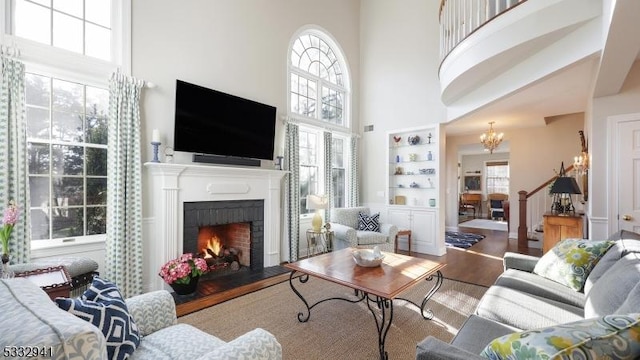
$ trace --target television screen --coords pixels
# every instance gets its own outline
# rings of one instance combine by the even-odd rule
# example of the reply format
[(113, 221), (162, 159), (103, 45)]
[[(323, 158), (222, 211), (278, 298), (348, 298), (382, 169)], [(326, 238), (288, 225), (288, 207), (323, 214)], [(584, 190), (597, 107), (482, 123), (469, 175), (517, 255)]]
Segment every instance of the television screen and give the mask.
[(176, 88), (174, 150), (203, 154), (267, 160), (273, 160), (276, 117), (276, 108), (271, 106), (186, 82), (177, 79)]

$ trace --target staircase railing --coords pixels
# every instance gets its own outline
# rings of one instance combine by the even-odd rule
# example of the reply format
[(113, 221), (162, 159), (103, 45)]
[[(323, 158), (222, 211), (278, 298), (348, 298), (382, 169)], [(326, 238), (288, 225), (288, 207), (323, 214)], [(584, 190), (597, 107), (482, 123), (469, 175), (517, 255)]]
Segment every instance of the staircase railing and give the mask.
[[(548, 186), (556, 180), (558, 176), (557, 175), (544, 182), (532, 191), (528, 192), (524, 190), (519, 191), (519, 221), (517, 239), (519, 249), (524, 249), (528, 248), (528, 242), (531, 234), (535, 232), (534, 227), (542, 222), (543, 216), (545, 212), (550, 211), (551, 207), (551, 198), (547, 191), (541, 191), (548, 189)], [(564, 169), (568, 173), (573, 171), (573, 164)]]
[(441, 43), (440, 56), (442, 61), (459, 43), (476, 30), (499, 15), (521, 3), (528, 1), (526, 0), (441, 0), (440, 7), (440, 45)]

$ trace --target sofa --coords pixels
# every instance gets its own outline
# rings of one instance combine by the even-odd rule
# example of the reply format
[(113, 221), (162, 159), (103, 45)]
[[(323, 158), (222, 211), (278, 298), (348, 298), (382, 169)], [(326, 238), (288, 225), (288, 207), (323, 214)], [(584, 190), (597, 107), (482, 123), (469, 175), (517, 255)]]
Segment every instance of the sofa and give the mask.
[[(543, 258), (507, 252), (503, 258), (504, 271), (482, 297), (474, 313), (466, 321), (450, 343), (445, 342), (430, 336), (417, 344), (416, 359), (500, 359), (492, 352), (497, 348), (504, 350), (504, 346), (514, 346), (516, 340), (521, 349), (532, 351), (533, 346), (524, 348), (524, 338), (530, 344), (560, 329), (564, 329), (565, 333), (581, 329), (587, 332), (597, 327), (593, 325), (615, 318), (631, 318), (630, 328), (640, 331), (640, 254), (640, 234), (622, 232), (614, 235), (609, 239), (614, 243), (603, 254), (591, 269), (583, 283), (583, 289), (577, 290), (533, 272)], [(607, 342), (603, 347), (611, 351), (613, 341), (603, 336), (590, 335), (594, 351), (602, 351), (596, 344), (597, 340)], [(634, 353), (629, 358), (640, 358), (640, 345), (637, 338), (628, 349)], [(547, 338), (543, 346), (558, 346)], [(530, 356), (510, 356), (511, 360)], [(616, 345), (627, 343), (621, 340)], [(592, 324), (591, 328), (584, 324)], [(626, 330), (610, 330), (622, 332)]]
[[(378, 246), (382, 251), (393, 252), (395, 248), (395, 238), (398, 231), (397, 226), (387, 223), (383, 223), (379, 221), (379, 213), (371, 214), (369, 207), (353, 207), (349, 208), (337, 208), (331, 209), (330, 218), (330, 226), (334, 234), (332, 247), (337, 250), (350, 247), (365, 248), (371, 248)], [(361, 222), (361, 217), (365, 219)]]
[[(41, 288), (24, 278), (0, 279), (0, 303), (2, 307), (0, 314), (0, 344), (5, 351), (10, 350), (19, 355), (19, 351), (23, 351), (23, 358), (29, 357), (24, 351), (24, 347), (30, 347), (30, 351), (37, 349), (42, 353), (40, 358), (67, 359), (107, 359), (107, 341), (101, 331), (89, 322), (58, 307)], [(255, 329), (229, 342), (225, 342), (190, 325), (178, 324), (173, 297), (168, 291), (160, 290), (125, 299), (126, 306), (139, 331), (139, 343), (129, 358), (138, 359), (282, 359), (281, 346), (272, 334), (260, 328)]]

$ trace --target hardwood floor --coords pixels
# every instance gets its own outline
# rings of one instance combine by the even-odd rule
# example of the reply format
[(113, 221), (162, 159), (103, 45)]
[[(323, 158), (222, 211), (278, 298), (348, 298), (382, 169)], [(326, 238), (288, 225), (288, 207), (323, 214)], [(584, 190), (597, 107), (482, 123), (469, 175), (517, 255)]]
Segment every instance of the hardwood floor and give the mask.
[[(443, 275), (447, 278), (485, 286), (489, 286), (493, 284), (497, 278), (503, 271), (503, 265), (502, 258), (505, 252), (518, 252), (517, 239), (507, 239), (507, 232), (464, 227), (460, 226), (458, 231), (485, 235), (485, 238), (466, 250), (457, 248), (448, 247), (445, 255), (440, 257), (415, 253), (414, 252), (413, 256), (445, 262), (447, 265), (442, 271)], [(530, 248), (526, 253), (530, 255), (541, 256), (541, 250)]]
[[(447, 264), (442, 271), (443, 275), (447, 278), (485, 286), (490, 286), (503, 271), (502, 257), (506, 251), (518, 252), (516, 239), (508, 240), (506, 232), (473, 228), (467, 228), (460, 226), (459, 231), (485, 235), (486, 237), (468, 249), (447, 248), (447, 253), (440, 257), (416, 253), (412, 253), (412, 256), (439, 261)], [(214, 291), (208, 292), (207, 289), (216, 289), (213, 285), (200, 283), (197, 297), (188, 299), (176, 299), (177, 316), (181, 316), (234, 298), (255, 291), (268, 287), (288, 279), (289, 273), (284, 273), (247, 283), (222, 291)], [(541, 249), (529, 249), (528, 254), (537, 256), (541, 255)], [(407, 252), (399, 251), (399, 253), (407, 254)]]

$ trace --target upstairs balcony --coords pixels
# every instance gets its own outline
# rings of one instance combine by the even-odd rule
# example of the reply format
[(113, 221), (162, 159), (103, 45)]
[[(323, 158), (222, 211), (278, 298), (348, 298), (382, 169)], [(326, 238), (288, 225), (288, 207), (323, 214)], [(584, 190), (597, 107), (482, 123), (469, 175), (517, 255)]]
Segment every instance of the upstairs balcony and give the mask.
[[(441, 63), (439, 73), (441, 88), (441, 100), (448, 107), (447, 121), (455, 120), (561, 73), (572, 72), (571, 76), (578, 77), (591, 71), (603, 44), (592, 39), (601, 37), (602, 0), (442, 0), (440, 9)], [(575, 104), (575, 109), (567, 108), (567, 104), (561, 104), (565, 107), (558, 114), (582, 111), (584, 104)], [(561, 87), (564, 81), (558, 81)]]

